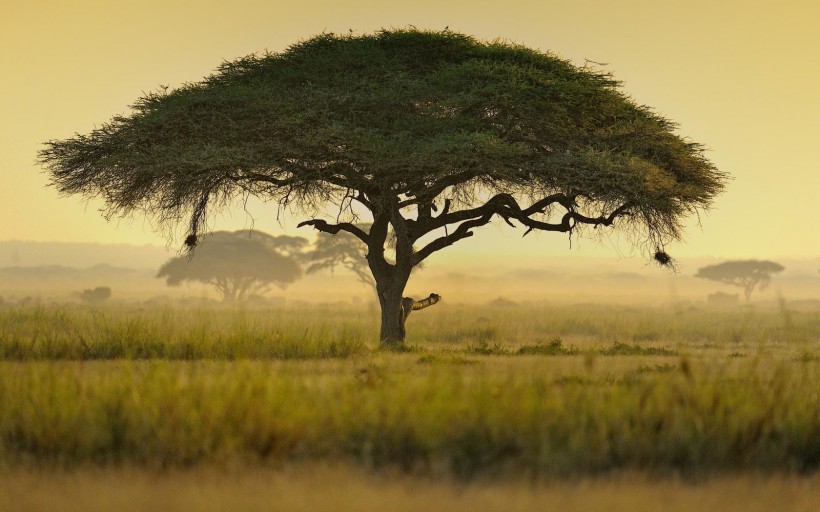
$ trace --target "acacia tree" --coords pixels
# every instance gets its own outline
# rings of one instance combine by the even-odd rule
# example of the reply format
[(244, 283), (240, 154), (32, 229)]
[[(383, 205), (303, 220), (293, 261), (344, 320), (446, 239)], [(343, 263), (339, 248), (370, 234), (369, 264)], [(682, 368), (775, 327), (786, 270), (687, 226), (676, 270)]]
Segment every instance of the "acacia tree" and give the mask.
[(296, 237), (287, 237), (283, 240), (260, 232), (255, 232), (251, 235), (241, 231), (233, 232), (217, 231), (208, 235), (194, 254), (178, 256), (171, 259), (160, 268), (157, 277), (164, 278), (169, 286), (178, 286), (184, 282), (200, 282), (214, 286), (226, 302), (242, 301), (251, 295), (266, 292), (271, 284), (284, 288), (301, 277), (301, 267), (294, 257), (282, 254), (276, 249), (282, 247), (289, 248), (306, 246), (307, 239)]
[[(301, 224), (329, 234), (350, 233), (365, 244), (381, 307), (381, 341), (401, 344), (404, 334), (403, 293), (412, 269), (436, 252), (473, 235), (475, 230), (497, 218), (526, 230), (578, 234), (589, 228), (617, 224), (635, 236), (630, 239), (654, 252), (661, 263), (670, 262), (663, 245), (680, 236), (682, 218), (709, 205), (726, 180), (705, 157), (701, 146), (674, 134), (675, 124), (623, 95), (611, 74), (574, 65), (555, 56), (505, 42), (483, 42), (459, 33), (391, 30), (363, 36), (323, 34), (295, 44), (283, 52), (249, 56), (223, 64), (205, 80), (147, 94), (137, 100), (130, 115), (116, 117), (88, 134), (48, 142), (39, 157), (60, 192), (102, 197), (111, 216), (142, 210), (165, 222), (188, 221), (188, 246), (194, 246), (210, 211), (250, 193), (306, 217)], [(394, 262), (384, 255), (389, 232), (396, 240)], [(321, 214), (330, 202), (340, 210), (330, 218)], [(367, 231), (356, 226), (361, 221), (372, 223)]]
[(703, 278), (720, 282), (743, 288), (745, 300), (748, 303), (754, 289), (759, 285), (761, 289), (765, 289), (771, 281), (771, 275), (784, 270), (783, 266), (775, 262), (754, 260), (739, 260), (737, 261), (729, 261), (714, 265), (708, 266), (698, 269), (695, 277)]
[[(301, 256), (302, 252), (309, 244), (308, 240), (303, 237), (282, 235), (278, 236), (274, 236), (258, 231), (254, 231), (252, 236), (257, 241), (266, 245), (278, 253), (285, 256), (298, 259)], [(244, 233), (244, 237), (249, 237), (248, 233)]]

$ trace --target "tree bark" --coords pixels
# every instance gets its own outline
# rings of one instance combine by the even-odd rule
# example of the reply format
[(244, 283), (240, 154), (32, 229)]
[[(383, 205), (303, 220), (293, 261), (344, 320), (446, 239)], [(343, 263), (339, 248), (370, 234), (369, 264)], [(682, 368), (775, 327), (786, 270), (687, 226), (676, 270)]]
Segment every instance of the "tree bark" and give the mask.
[(405, 317), (402, 308), (403, 293), (410, 273), (406, 271), (407, 277), (403, 277), (403, 273), (394, 269), (391, 275), (377, 278), (377, 290), (381, 311), (380, 346), (394, 349), (402, 347), (406, 336)]
[(380, 344), (385, 347), (392, 348), (397, 348), (402, 345), (406, 336), (406, 332), (401, 305), (401, 299), (395, 300), (391, 297), (381, 299), (381, 319)]

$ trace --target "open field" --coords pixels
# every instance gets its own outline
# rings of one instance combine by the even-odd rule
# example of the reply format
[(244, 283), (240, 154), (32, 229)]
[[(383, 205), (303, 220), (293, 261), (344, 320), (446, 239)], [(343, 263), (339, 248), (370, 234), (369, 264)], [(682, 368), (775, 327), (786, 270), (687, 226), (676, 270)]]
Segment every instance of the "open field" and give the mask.
[(463, 512), (519, 512), (552, 510), (614, 512), (681, 512), (704, 511), (735, 512), (815, 512), (820, 498), (820, 476), (796, 476), (728, 475), (694, 483), (674, 478), (653, 479), (634, 474), (610, 475), (603, 477), (540, 482), (525, 480), (483, 480), (467, 482), (426, 478), (396, 474), (376, 475), (351, 468), (308, 465), (278, 470), (255, 469), (238, 472), (208, 469), (178, 470), (158, 473), (132, 468), (83, 469), (66, 472), (17, 471), (4, 476), (0, 483), (0, 510), (7, 512), (123, 512), (154, 511), (172, 512), (205, 511), (267, 512), (272, 511), (327, 512), (340, 510), (362, 512), (415, 512), (423, 510)]
[[(820, 457), (820, 312), (787, 308), (714, 310), (581, 305), (465, 306), (445, 305), (410, 317), (408, 351), (390, 354), (375, 350), (376, 313), (350, 306), (317, 306), (300, 310), (163, 307), (0, 306), (0, 459), (6, 496), (31, 493), (28, 510), (45, 509), (42, 501), (68, 487), (99, 495), (99, 510), (116, 498), (118, 485), (143, 497), (146, 507), (164, 494), (184, 496), (198, 492), (199, 472), (229, 475), (207, 492), (249, 495), (247, 510), (260, 510), (267, 484), (292, 487), (309, 496), (313, 471), (289, 472), (288, 468), (340, 465), (351, 470), (327, 470), (328, 492), (352, 492), (350, 499), (403, 500), (422, 486), (418, 499), (510, 503), (508, 492), (520, 497), (520, 510), (533, 509), (537, 496), (564, 504), (582, 488), (590, 510), (612, 501), (619, 488), (646, 502), (680, 495), (680, 502), (732, 511), (718, 502), (728, 489), (753, 488), (752, 496), (789, 497), (797, 511), (816, 487)], [(377, 475), (393, 475), (386, 486), (371, 481)], [(117, 485), (129, 470), (136, 476)], [(766, 502), (760, 497), (743, 510)], [(536, 489), (520, 482), (542, 482)], [(620, 474), (639, 475), (624, 482)]]

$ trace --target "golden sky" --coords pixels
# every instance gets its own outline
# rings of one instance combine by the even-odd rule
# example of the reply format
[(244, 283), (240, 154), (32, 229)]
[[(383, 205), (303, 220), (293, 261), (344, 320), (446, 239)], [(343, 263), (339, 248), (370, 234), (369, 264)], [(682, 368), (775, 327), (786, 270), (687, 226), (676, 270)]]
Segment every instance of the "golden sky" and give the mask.
[[(201, 79), (223, 61), (267, 49), (275, 51), (322, 31), (366, 33), (384, 27), (448, 28), (489, 40), (498, 37), (557, 54), (582, 65), (586, 59), (606, 64), (631, 96), (680, 124), (679, 133), (711, 148), (709, 155), (718, 167), (735, 177), (712, 211), (688, 228), (686, 241), (669, 249), (673, 255), (771, 258), (781, 256), (813, 258), (820, 255), (820, 230), (814, 225), (820, 218), (820, 1), (659, 0), (508, 0), (504, 1), (278, 0), (188, 1), (0, 0), (0, 212), (0, 240), (18, 240), (153, 244), (163, 245), (168, 240), (141, 217), (107, 223), (98, 212), (99, 204), (76, 197), (58, 197), (34, 161), (43, 141), (84, 133), (122, 112), (144, 91)], [(548, 234), (520, 239), (521, 232), (490, 226), (475, 237), (449, 249), (451, 257), (513, 251), (519, 254), (629, 254), (629, 244), (615, 237), (603, 244), (582, 241), (570, 250), (565, 236)], [(290, 219), (280, 228), (272, 208), (257, 204), (250, 205), (256, 229), (311, 236)], [(253, 222), (241, 208), (216, 220), (213, 228), (240, 228)]]

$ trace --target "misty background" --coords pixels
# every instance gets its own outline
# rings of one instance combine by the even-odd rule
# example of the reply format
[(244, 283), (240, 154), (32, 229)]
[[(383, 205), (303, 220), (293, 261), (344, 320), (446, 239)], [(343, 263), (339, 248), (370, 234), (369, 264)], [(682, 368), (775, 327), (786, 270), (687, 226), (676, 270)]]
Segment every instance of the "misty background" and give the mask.
[[(718, 258), (682, 258), (677, 273), (652, 265), (645, 256), (619, 257), (591, 257), (567, 251), (565, 256), (506, 255), (503, 259), (492, 253), (477, 252), (466, 262), (461, 254), (448, 259), (446, 251), (412, 276), (405, 295), (419, 298), (434, 292), (441, 294), (446, 302), (474, 304), (493, 302), (500, 307), (510, 307), (518, 303), (545, 301), (574, 304), (589, 302), (651, 305), (706, 304), (708, 295), (720, 292), (739, 296), (739, 305), (743, 304), (741, 288), (693, 277), (699, 268), (726, 260)], [(101, 286), (111, 287), (111, 302), (158, 301), (219, 301), (219, 295), (209, 285), (192, 283), (172, 288), (156, 276), (160, 265), (179, 254), (176, 248), (154, 245), (101, 244), (13, 241), (1, 241), (0, 246), (0, 295), (6, 303), (36, 300), (52, 302), (79, 301), (79, 292)], [(306, 275), (285, 289), (275, 287), (253, 302), (270, 306), (305, 303), (349, 303), (365, 306), (375, 303), (374, 291), (358, 281), (353, 273), (338, 267), (334, 272), (325, 271)], [(764, 290), (756, 289), (752, 296), (752, 305), (779, 305), (781, 299), (796, 307), (820, 308), (820, 258), (808, 259), (776, 259), (786, 268), (783, 272), (773, 275), (771, 285)]]

